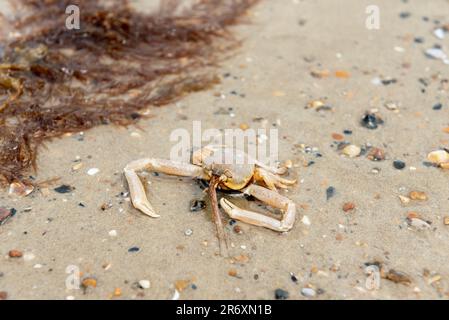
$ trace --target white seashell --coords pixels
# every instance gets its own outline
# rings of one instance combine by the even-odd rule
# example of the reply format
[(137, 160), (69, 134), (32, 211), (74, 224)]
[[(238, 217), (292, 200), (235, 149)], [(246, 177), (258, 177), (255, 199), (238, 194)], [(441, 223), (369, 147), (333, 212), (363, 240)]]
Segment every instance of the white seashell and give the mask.
[(425, 51), (425, 54), (429, 57), (434, 59), (443, 60), (447, 59), (447, 54), (446, 56), (445, 52), (438, 48), (430, 48)]
[(438, 151), (434, 151), (428, 154), (427, 159), (431, 162), (435, 164), (440, 164), (449, 162), (449, 154), (447, 151), (443, 150), (436, 150)]
[(445, 37), (445, 33), (444, 29), (440, 28), (438, 28), (434, 30), (434, 35), (439, 39), (444, 39)]
[(179, 294), (178, 290), (175, 289), (174, 296), (173, 294), (172, 300), (179, 300), (180, 296), (180, 292)]
[(149, 289), (151, 284), (149, 280), (141, 280), (138, 282), (140, 287), (144, 289)]
[(88, 175), (92, 176), (97, 174), (100, 170), (97, 168), (92, 168), (88, 170), (87, 173)]
[(309, 216), (304, 215), (302, 219), (301, 220), (304, 225), (310, 226), (311, 224), (311, 222), (309, 218), (307, 217)]
[(423, 220), (418, 218), (411, 218), (409, 222), (409, 225), (417, 229), (423, 230), (425, 229), (429, 229), (431, 228), (430, 224)]
[(351, 158), (354, 158), (360, 155), (361, 151), (361, 148), (357, 146), (353, 145), (349, 145), (345, 147), (344, 147), (342, 151), (343, 154)]
[(316, 295), (316, 291), (314, 289), (308, 288), (304, 288), (302, 289), (301, 290), (301, 294), (307, 297), (314, 297)]

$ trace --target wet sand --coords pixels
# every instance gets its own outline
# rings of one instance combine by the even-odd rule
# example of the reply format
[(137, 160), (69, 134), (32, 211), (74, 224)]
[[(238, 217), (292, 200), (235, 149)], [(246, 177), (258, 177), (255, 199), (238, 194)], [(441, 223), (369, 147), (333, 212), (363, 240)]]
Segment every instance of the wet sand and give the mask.
[[(449, 229), (442, 221), (449, 214), (448, 173), (424, 164), (427, 153), (448, 144), (449, 135), (442, 130), (448, 126), (448, 89), (444, 85), (449, 73), (449, 65), (427, 58), (422, 51), (438, 43), (449, 52), (449, 33), (442, 41), (434, 36), (435, 20), (448, 24), (449, 2), (444, 0), (424, 1), (379, 0), (381, 30), (368, 30), (365, 25), (367, 1), (356, 0), (272, 1), (264, 0), (250, 12), (251, 23), (236, 27), (235, 32), (243, 41), (242, 47), (219, 68), (222, 83), (211, 90), (190, 95), (176, 104), (150, 110), (152, 118), (139, 122), (139, 127), (121, 128), (106, 126), (53, 141), (40, 150), (36, 179), (41, 181), (55, 177), (61, 178), (46, 191), (37, 190), (26, 198), (16, 199), (0, 191), (0, 206), (17, 209), (17, 214), (0, 228), (0, 289), (13, 299), (171, 299), (177, 286), (182, 299), (273, 299), (277, 288), (288, 291), (290, 299), (446, 299), (449, 291), (448, 243)], [(292, 175), (301, 181), (284, 193), (298, 205), (297, 222), (290, 232), (283, 234), (237, 222), (243, 233), (237, 235), (226, 219), (226, 230), (233, 245), (231, 254), (236, 260), (217, 256), (218, 244), (209, 206), (205, 211), (189, 212), (190, 200), (204, 198), (205, 194), (196, 183), (188, 179), (149, 176), (149, 198), (162, 218), (152, 219), (141, 214), (130, 205), (122, 170), (128, 162), (143, 157), (168, 158), (173, 144), (169, 139), (171, 131), (181, 127), (191, 131), (194, 119), (201, 121), (203, 128), (237, 128), (242, 124), (255, 128), (279, 128), (279, 158), (293, 160)], [(367, 290), (365, 265), (375, 262), (404, 273), (412, 280), (408, 285), (382, 279), (378, 290)], [(351, 159), (343, 156), (336, 150), (335, 133), (343, 135), (343, 140), (359, 146), (369, 144), (383, 149), (387, 155), (385, 161), (373, 162), (362, 156)], [(72, 290), (66, 288), (66, 267), (78, 266), (83, 276), (96, 278), (96, 288)], [(378, 109), (385, 123), (374, 130), (361, 127), (360, 120), (364, 112), (373, 108)], [(411, 210), (432, 224), (426, 231), (409, 227), (406, 219)], [(424, 191), (429, 199), (402, 204), (397, 195), (406, 195), (411, 191)], [(311, 100), (323, 99), (333, 109), (320, 111), (304, 108)], [(52, 189), (62, 184), (74, 186), (73, 192), (61, 195)], [(372, 79), (391, 77), (397, 82), (375, 85)], [(10, 249), (17, 249), (26, 254), (21, 258), (7, 257)], [(384, 106), (389, 100), (400, 103), (397, 113)], [(315, 290), (316, 297), (307, 297), (300, 293), (306, 286)], [(135, 283), (143, 279), (151, 281), (150, 289), (142, 289)], [(328, 70), (330, 75), (317, 79), (310, 72)], [(406, 166), (401, 171), (393, 167), (393, 160), (405, 161)], [(347, 201), (355, 204), (355, 210), (344, 212), (342, 208)], [(326, 200), (326, 188), (335, 187), (335, 195)], [(302, 152), (301, 144), (318, 149), (310, 153)], [(86, 173), (91, 168), (98, 168), (100, 172), (92, 176)], [(441, 111), (431, 108), (439, 102), (444, 103)], [(78, 162), (83, 164), (79, 170), (71, 170)], [(117, 287), (121, 296), (112, 296)], [(193, 231), (189, 237), (185, 233), (187, 228)], [(418, 81), (426, 78), (427, 87)]]

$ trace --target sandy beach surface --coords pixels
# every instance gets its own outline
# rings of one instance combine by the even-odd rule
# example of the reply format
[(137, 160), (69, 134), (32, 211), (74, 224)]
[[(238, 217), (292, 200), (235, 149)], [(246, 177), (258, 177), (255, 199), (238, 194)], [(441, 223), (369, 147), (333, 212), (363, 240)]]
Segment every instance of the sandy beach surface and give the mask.
[[(249, 12), (249, 22), (234, 28), (237, 37), (243, 40), (242, 46), (217, 69), (223, 82), (212, 89), (190, 95), (176, 104), (150, 109), (152, 117), (127, 128), (105, 126), (52, 141), (40, 149), (37, 173), (32, 173), (38, 182), (60, 176), (59, 181), (24, 198), (13, 198), (4, 189), (0, 193), (0, 207), (15, 208), (16, 215), (0, 227), (0, 290), (12, 299), (171, 299), (177, 290), (181, 299), (275, 299), (275, 289), (284, 289), (290, 299), (446, 299), (449, 294), (449, 226), (443, 222), (449, 214), (448, 173), (425, 163), (428, 153), (448, 144), (449, 109), (448, 94), (449, 65), (440, 60), (427, 57), (423, 52), (437, 44), (449, 54), (449, 32), (442, 40), (434, 35), (434, 29), (449, 22), (449, 2), (445, 0), (376, 0), (380, 15), (380, 30), (366, 28), (367, 8), (374, 1), (356, 0), (289, 0), (275, 1), (263, 0)], [(232, 243), (231, 258), (220, 257), (209, 203), (204, 211), (190, 212), (190, 200), (207, 198), (198, 184), (192, 180), (149, 175), (148, 196), (161, 217), (154, 220), (135, 210), (129, 202), (127, 185), (121, 171), (128, 162), (144, 157), (168, 158), (174, 144), (169, 138), (174, 129), (184, 128), (191, 132), (194, 120), (200, 120), (203, 128), (277, 128), (279, 132), (279, 159), (293, 161), (290, 176), (298, 178), (298, 184), (282, 192), (296, 203), (298, 208), (296, 224), (290, 232), (282, 234), (239, 222), (231, 226), (226, 216), (226, 231)], [(336, 149), (343, 140), (355, 145), (379, 147), (385, 152), (385, 161), (371, 161), (364, 155), (349, 159)], [(69, 269), (80, 269), (81, 280), (92, 279), (89, 287), (76, 290), (66, 286)], [(373, 108), (385, 123), (371, 130), (361, 126), (362, 115)], [(381, 266), (382, 271), (379, 288), (368, 287), (366, 266)], [(310, 102), (322, 100), (326, 108), (305, 108)], [(62, 194), (55, 191), (61, 184), (73, 187), (71, 192)], [(21, 258), (11, 258), (7, 252), (14, 249), (24, 253)], [(422, 192), (420, 200), (409, 199), (412, 191)], [(395, 159), (406, 163), (403, 169), (394, 168)], [(100, 169), (94, 176), (86, 173), (93, 168)], [(245, 204), (241, 205), (257, 208), (256, 203)]]

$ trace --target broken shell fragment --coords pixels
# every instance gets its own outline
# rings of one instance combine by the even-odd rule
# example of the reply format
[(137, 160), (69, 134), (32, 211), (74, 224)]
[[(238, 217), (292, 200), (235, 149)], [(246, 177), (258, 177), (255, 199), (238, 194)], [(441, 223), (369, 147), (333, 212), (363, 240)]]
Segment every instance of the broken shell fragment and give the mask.
[(426, 194), (426, 193), (418, 191), (413, 191), (409, 193), (409, 198), (413, 200), (426, 201), (428, 198)]
[(9, 189), (9, 193), (10, 195), (14, 195), (22, 197), (29, 195), (34, 189), (34, 186), (25, 184), (20, 182), (13, 182), (12, 184), (11, 182)]
[(427, 222), (419, 218), (407, 218), (407, 222), (409, 225), (409, 226), (413, 227), (418, 230), (423, 230), (432, 228), (431, 227), (431, 225)]
[(412, 282), (411, 278), (406, 274), (400, 271), (397, 271), (393, 269), (390, 269), (386, 275), (386, 279), (391, 281), (395, 283), (398, 283), (406, 285), (410, 285)]
[(367, 156), (368, 159), (372, 161), (380, 161), (385, 160), (385, 153), (382, 149), (378, 148), (372, 148), (369, 152)]
[(398, 196), (402, 204), (406, 204), (410, 203), (411, 199), (405, 196), (400, 195)]
[(315, 109), (321, 107), (322, 107), (326, 104), (323, 101), (319, 100), (315, 100), (308, 102), (308, 103), (306, 107), (306, 109)]
[(347, 146), (343, 148), (342, 153), (347, 156), (351, 158), (354, 158), (360, 155), (361, 151), (361, 148), (355, 145), (347, 145)]
[(427, 157), (427, 159), (432, 163), (441, 166), (442, 164), (449, 163), (449, 153), (445, 150), (439, 150), (431, 152), (430, 152)]

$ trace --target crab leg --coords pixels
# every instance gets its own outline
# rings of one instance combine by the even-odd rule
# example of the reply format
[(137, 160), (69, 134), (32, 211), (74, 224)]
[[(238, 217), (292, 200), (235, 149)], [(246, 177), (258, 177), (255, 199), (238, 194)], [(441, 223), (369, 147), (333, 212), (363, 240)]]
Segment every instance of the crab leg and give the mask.
[(213, 214), (213, 219), (216, 226), (217, 232), (217, 237), (219, 241), (220, 252), (221, 256), (226, 257), (228, 256), (228, 243), (226, 235), (224, 231), (222, 219), (218, 205), (217, 200), (216, 188), (220, 182), (220, 178), (215, 176), (214, 175), (211, 179), (209, 186), (208, 191), (211, 201), (212, 208)]
[(262, 180), (266, 185), (269, 189), (276, 191), (276, 187), (283, 188), (287, 188), (287, 186), (292, 185), (296, 183), (296, 180), (290, 180), (283, 178), (268, 171), (262, 168), (256, 168), (255, 174), (256, 180)]
[(156, 218), (159, 217), (151, 205), (147, 198), (144, 187), (136, 172), (140, 170), (145, 170), (163, 173), (170, 175), (205, 179), (209, 179), (201, 167), (186, 163), (154, 158), (147, 158), (130, 162), (124, 169), (125, 176), (129, 185), (130, 195), (133, 206), (148, 216)]
[(282, 210), (283, 212), (283, 218), (280, 220), (255, 212), (242, 209), (236, 206), (228, 200), (223, 197), (220, 201), (220, 205), (231, 218), (255, 225), (267, 228), (280, 232), (285, 232), (290, 230), (295, 222), (296, 210), (295, 204), (289, 199), (281, 195), (276, 192), (260, 186), (255, 185), (251, 185), (243, 191), (246, 194), (251, 195), (263, 202), (269, 205)]

